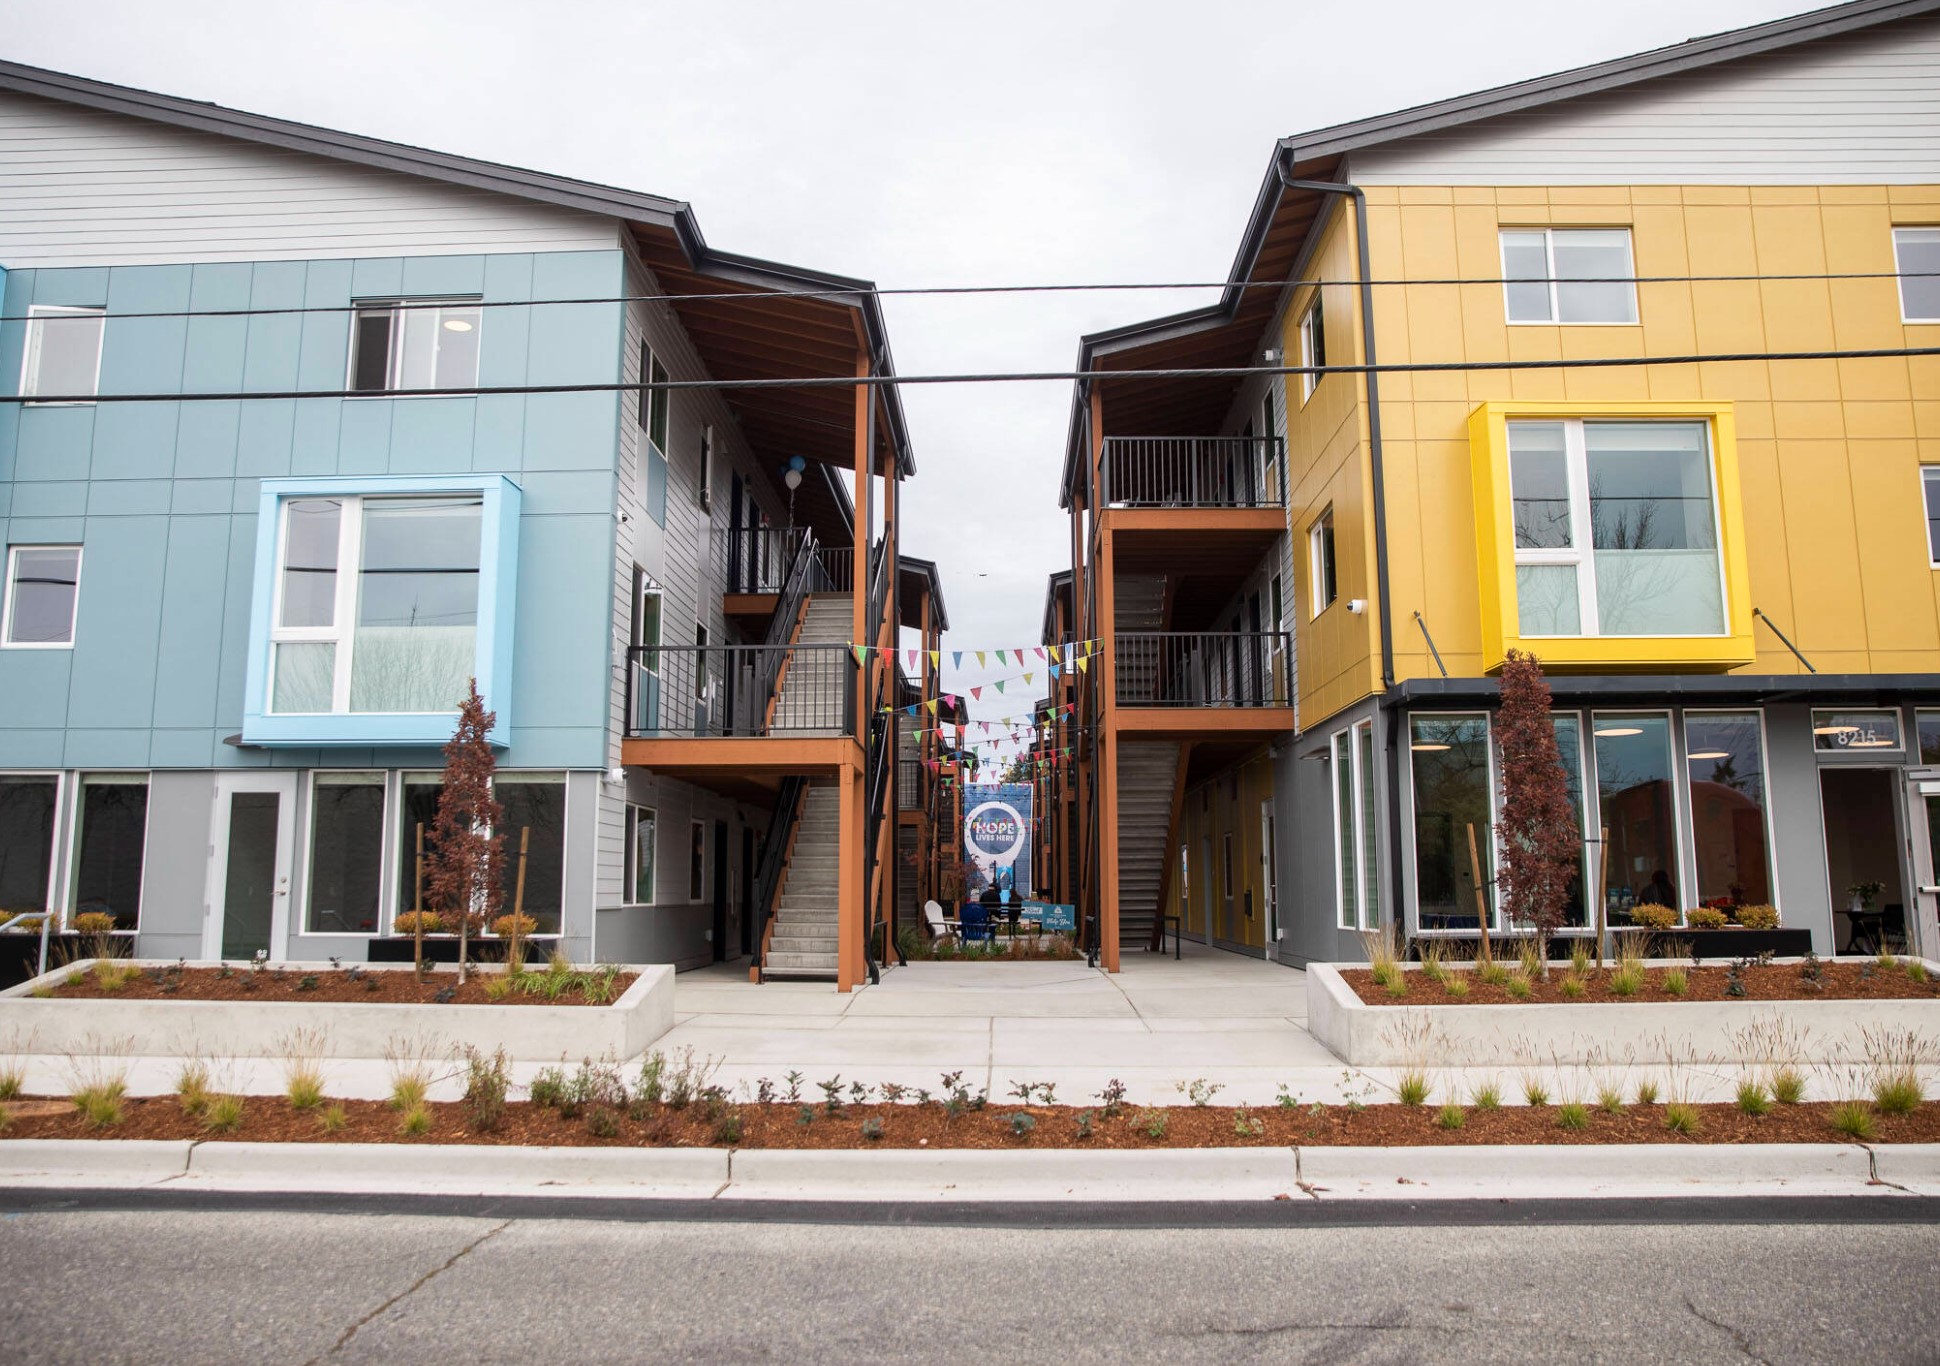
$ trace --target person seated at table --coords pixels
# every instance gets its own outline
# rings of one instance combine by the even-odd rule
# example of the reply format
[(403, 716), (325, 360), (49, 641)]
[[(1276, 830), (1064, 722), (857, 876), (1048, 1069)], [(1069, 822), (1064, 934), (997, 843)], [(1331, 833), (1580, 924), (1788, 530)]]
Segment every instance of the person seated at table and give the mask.
[(1642, 904), (1654, 904), (1672, 907), (1677, 906), (1677, 898), (1674, 886), (1667, 871), (1659, 868), (1638, 898)]

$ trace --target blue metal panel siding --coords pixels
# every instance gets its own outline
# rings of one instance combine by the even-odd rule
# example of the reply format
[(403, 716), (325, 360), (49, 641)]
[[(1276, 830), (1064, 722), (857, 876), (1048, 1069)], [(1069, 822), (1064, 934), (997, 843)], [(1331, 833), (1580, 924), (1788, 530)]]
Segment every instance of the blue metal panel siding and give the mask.
[[(499, 475), (527, 491), (495, 528), (518, 567), (487, 637), (508, 740), (503, 762), (525, 766), (604, 768), (619, 402), (599, 393), (538, 398), (258, 400), (36, 408), (0, 404), (0, 543), (81, 541), (85, 547), (75, 650), (0, 652), (0, 768), (62, 764), (136, 768), (289, 765), (315, 760), (312, 749), (245, 750), (222, 742), (243, 729), (250, 650), (263, 480), (433, 476), (447, 485)], [(624, 291), (623, 254), (596, 252), (0, 271), (0, 308), (15, 317), (33, 303), (106, 304), (101, 392), (245, 392), (344, 384), (349, 332), (345, 313), (243, 318), (116, 319), (116, 312), (294, 306), (327, 307), (404, 294), (481, 294), (488, 302), (616, 296)], [(481, 331), (480, 384), (615, 381), (620, 375), (621, 305), (487, 309)], [(19, 374), (25, 327), (0, 323), (0, 386), (11, 392)], [(375, 750), (378, 763), (436, 766), (447, 725), (416, 748)]]

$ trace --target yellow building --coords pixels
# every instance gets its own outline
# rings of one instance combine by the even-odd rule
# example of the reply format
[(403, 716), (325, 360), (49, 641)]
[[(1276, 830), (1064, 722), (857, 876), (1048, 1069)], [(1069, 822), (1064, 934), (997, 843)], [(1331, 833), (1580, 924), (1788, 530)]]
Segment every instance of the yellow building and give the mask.
[[(1940, 4), (1859, 2), (1279, 142), (1222, 302), (1210, 309), (1085, 339), (1083, 370), (1251, 367), (1245, 378), (1094, 379), (1076, 401), (1064, 487), (1094, 635), (1124, 631), (1121, 523), (1139, 515), (1106, 487), (1120, 453), (1170, 441), (1196, 469), (1238, 436), (1265, 443), (1248, 489), (1272, 492), (1284, 516), (1272, 544), (1239, 544), (1237, 504), (1219, 565), (1173, 559), (1156, 592), (1238, 632), (1290, 632), (1293, 729), (1196, 768), (1158, 819), (1170, 863), (1158, 904), (1194, 934), (1301, 962), (1356, 953), (1355, 933), (1400, 918), (1409, 934), (1472, 934), (1493, 907), (1495, 675), (1512, 648), (1540, 656), (1555, 692), (1558, 739), (1589, 845), (1570, 919), (1588, 930), (1598, 897), (1618, 925), (1636, 903), (1772, 905), (1822, 953), (1896, 936), (1934, 950), (1940, 736), (1940, 354), (1940, 295)], [(1111, 724), (1116, 684), (1099, 680), (1100, 823), (1114, 830), (1152, 782), (1124, 761), (1132, 737)], [(1106, 841), (1095, 880), (1101, 907), (1131, 881)], [(1183, 726), (1180, 745), (1234, 736)]]

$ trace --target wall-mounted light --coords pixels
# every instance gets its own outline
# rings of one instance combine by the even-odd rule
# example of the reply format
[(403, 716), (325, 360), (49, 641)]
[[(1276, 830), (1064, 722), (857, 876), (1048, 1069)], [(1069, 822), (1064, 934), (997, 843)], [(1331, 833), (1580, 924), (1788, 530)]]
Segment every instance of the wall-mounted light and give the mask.
[(1279, 365), (1284, 355), (1282, 348), (1268, 348), (1262, 352), (1263, 363), (1270, 365)]

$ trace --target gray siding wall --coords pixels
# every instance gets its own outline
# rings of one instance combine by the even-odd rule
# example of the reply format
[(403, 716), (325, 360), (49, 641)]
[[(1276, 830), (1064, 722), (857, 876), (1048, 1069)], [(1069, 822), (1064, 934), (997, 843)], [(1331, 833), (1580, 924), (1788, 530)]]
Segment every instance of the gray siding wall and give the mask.
[(1377, 703), (1371, 699), (1330, 718), (1326, 726), (1283, 745), (1275, 769), (1278, 894), (1283, 937), (1278, 946), (1278, 960), (1296, 966), (1315, 961), (1362, 961), (1366, 956), (1358, 932), (1338, 929), (1332, 760), (1328, 756), (1329, 735), (1372, 716), (1375, 722), (1375, 762), (1377, 869), (1383, 922), (1389, 922), (1397, 905), (1387, 831), (1389, 735)]
[(1940, 17), (1926, 16), (1810, 44), (1803, 49), (1745, 58), (1716, 68), (1685, 73), (1353, 153), (1351, 179), (1360, 184), (1504, 185), (1509, 184), (1858, 184), (1934, 182), (1940, 173)]
[(6, 91), (0, 94), (0, 262), (10, 267), (286, 259), (614, 249), (621, 238), (615, 221), (504, 196)]
[[(617, 548), (613, 568), (609, 766), (618, 767), (625, 728), (626, 650), (631, 622), (632, 570), (637, 563), (661, 590), (663, 643), (692, 645), (696, 623), (706, 625), (710, 644), (728, 643), (718, 568), (735, 471), (751, 481), (769, 517), (779, 526), (786, 516), (767, 478), (754, 479), (756, 463), (724, 398), (714, 391), (676, 391), (671, 398), (665, 527), (656, 523), (647, 511), (647, 454), (637, 398), (628, 392), (620, 402)], [(740, 830), (746, 825), (765, 831), (767, 813), (675, 779), (630, 769), (623, 784), (602, 784), (596, 848), (597, 952), (606, 961), (704, 963), (711, 957), (712, 849), (704, 873), (704, 895), (695, 901), (689, 887), (690, 822), (728, 823), (730, 888), (729, 957), (739, 952), (741, 883)], [(636, 298), (626, 308), (622, 364), (626, 382), (640, 383), (641, 342), (650, 345), (672, 379), (704, 379), (708, 373), (670, 305)], [(630, 802), (653, 809), (656, 817), (656, 897), (650, 908), (624, 904), (625, 810)], [(712, 514), (699, 507), (702, 440), (709, 425), (713, 426)], [(642, 263), (629, 257), (626, 291), (631, 297), (661, 293), (659, 281)]]

